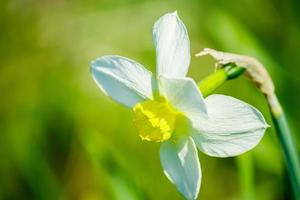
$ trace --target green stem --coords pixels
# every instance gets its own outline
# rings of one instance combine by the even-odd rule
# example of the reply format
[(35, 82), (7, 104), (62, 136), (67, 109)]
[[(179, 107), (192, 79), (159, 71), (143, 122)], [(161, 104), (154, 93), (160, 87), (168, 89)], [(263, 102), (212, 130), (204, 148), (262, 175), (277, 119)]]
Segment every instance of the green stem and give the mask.
[(246, 153), (246, 154), (239, 156), (236, 158), (239, 174), (239, 180), (241, 191), (241, 195), (240, 199), (247, 200), (251, 200), (256, 199), (255, 196), (255, 183), (254, 179), (255, 175), (254, 166), (252, 155), (251, 153)]
[(211, 94), (215, 90), (227, 81), (235, 78), (241, 75), (245, 70), (244, 68), (236, 66), (237, 65), (229, 64), (231, 65), (227, 65), (222, 68), (218, 70), (214, 73), (210, 75), (200, 82), (199, 81), (198, 86), (204, 97), (206, 97)]
[[(286, 120), (285, 115), (282, 109), (277, 110), (270, 106), (271, 113), (273, 121), (280, 144), (283, 152), (286, 164), (288, 173), (294, 193), (294, 195), (295, 199), (300, 200), (300, 168), (299, 159), (295, 145), (293, 141), (291, 133)], [(278, 102), (278, 106), (282, 107), (280, 105)], [(276, 95), (275, 98), (277, 99)]]

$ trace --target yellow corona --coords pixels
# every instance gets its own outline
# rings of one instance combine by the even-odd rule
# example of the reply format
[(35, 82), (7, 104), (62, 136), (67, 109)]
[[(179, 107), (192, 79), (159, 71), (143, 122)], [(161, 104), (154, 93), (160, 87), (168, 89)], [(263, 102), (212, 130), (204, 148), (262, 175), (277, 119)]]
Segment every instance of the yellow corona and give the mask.
[(157, 100), (151, 100), (140, 103), (134, 106), (133, 110), (134, 112), (134, 124), (137, 129), (140, 137), (143, 140), (161, 142), (169, 139), (174, 131), (175, 126), (176, 118), (179, 113), (174, 109), (171, 106), (164, 98), (161, 98)]

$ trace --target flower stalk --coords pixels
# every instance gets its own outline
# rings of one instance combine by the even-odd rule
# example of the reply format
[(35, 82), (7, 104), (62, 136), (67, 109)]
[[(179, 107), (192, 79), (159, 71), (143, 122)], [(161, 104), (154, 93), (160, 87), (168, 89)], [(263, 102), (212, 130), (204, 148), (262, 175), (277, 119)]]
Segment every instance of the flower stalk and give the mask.
[[(282, 150), (284, 156), (289, 177), (294, 194), (295, 200), (300, 200), (300, 169), (299, 158), (297, 154), (297, 150), (292, 138), (292, 136), (285, 117), (284, 111), (281, 106), (273, 89), (271, 92), (267, 92), (261, 88), (267, 88), (263, 85), (259, 85), (256, 80), (251, 78), (251, 73), (250, 77), (260, 90), (265, 96), (269, 106), (271, 115)], [(197, 84), (204, 97), (206, 97), (211, 94), (215, 90), (227, 81), (238, 77), (244, 73), (246, 69), (237, 65), (230, 63), (219, 69), (214, 73), (210, 75)]]
[[(293, 141), (291, 133), (289, 128), (287, 122), (284, 112), (279, 103), (278, 104), (278, 105), (280, 109), (275, 109), (269, 104), (270, 109), (274, 126), (275, 126), (276, 131), (284, 156), (287, 168), (288, 174), (290, 178), (291, 184), (292, 187), (294, 192), (294, 196), (296, 200), (300, 200), (300, 169), (299, 158), (297, 154), (297, 150)], [(278, 102), (276, 95), (274, 98), (276, 98), (277, 102)]]
[(200, 90), (202, 93), (203, 97), (206, 97), (214, 92), (214, 91), (228, 80), (230, 80), (240, 76), (245, 70), (244, 68), (236, 66), (237, 65), (231, 64), (229, 64), (218, 70), (216, 72), (210, 75), (198, 83), (198, 86)]

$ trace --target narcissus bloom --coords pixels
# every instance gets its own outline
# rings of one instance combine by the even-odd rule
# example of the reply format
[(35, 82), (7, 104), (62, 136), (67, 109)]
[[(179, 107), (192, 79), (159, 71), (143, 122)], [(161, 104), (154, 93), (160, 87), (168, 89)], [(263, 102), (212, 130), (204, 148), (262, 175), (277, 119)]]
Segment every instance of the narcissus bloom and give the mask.
[(161, 142), (160, 155), (161, 164), (167, 177), (187, 199), (196, 199), (198, 195), (201, 181), (201, 172), (197, 149), (211, 156), (220, 157), (236, 156), (249, 150), (258, 144), (268, 126), (259, 111), (246, 103), (229, 96), (221, 95), (212, 95), (204, 99), (195, 82), (190, 78), (186, 77), (190, 62), (190, 44), (186, 27), (175, 12), (166, 14), (157, 20), (153, 28), (153, 38), (156, 49), (157, 71), (155, 76), (142, 65), (128, 58), (112, 55), (98, 58), (91, 63), (91, 71), (94, 79), (103, 92), (119, 103), (131, 108), (134, 114), (134, 124), (142, 140)]

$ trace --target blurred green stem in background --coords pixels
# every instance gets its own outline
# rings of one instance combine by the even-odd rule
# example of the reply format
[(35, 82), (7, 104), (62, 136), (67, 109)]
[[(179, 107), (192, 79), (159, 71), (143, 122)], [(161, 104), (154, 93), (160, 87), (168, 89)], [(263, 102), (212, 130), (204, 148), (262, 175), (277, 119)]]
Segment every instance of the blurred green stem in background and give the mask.
[(236, 160), (239, 173), (239, 184), (240, 182), (241, 195), (240, 199), (247, 200), (251, 200), (256, 199), (255, 194), (255, 172), (253, 160), (253, 156), (250, 151), (247, 153), (237, 157)]
[[(287, 123), (284, 112), (282, 108), (277, 99), (275, 93), (272, 97), (266, 96), (270, 109), (270, 111), (276, 131), (284, 156), (289, 176), (294, 193), (295, 199), (300, 200), (300, 166), (296, 148), (292, 138), (292, 136)], [(206, 97), (223, 84), (228, 80), (230, 80), (240, 76), (245, 70), (243, 67), (237, 66), (233, 64), (229, 64), (218, 70), (214, 73), (210, 75), (198, 83), (198, 86), (204, 97)]]

